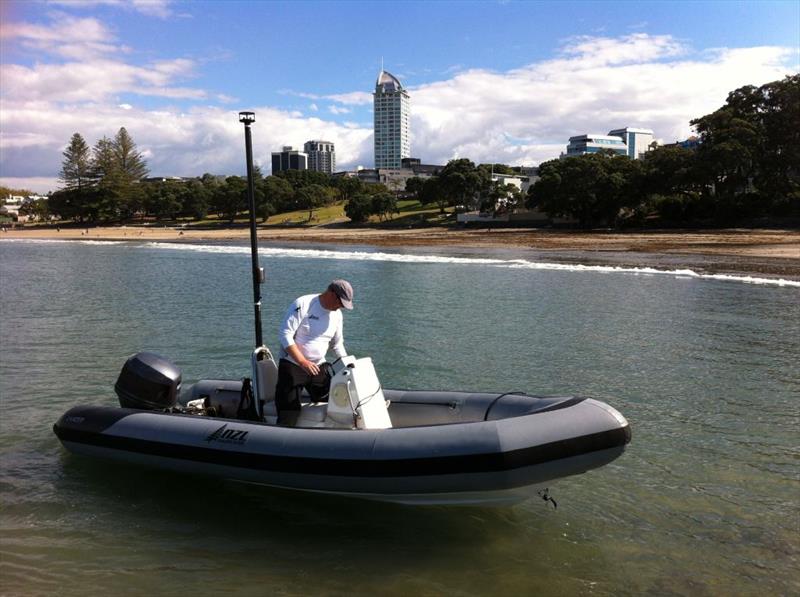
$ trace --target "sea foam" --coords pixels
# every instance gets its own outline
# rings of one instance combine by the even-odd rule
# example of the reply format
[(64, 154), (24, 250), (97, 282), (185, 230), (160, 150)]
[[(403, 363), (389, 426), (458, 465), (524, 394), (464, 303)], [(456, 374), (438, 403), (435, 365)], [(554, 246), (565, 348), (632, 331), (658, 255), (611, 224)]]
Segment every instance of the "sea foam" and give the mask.
[[(438, 264), (471, 265), (549, 271), (638, 275), (659, 275), (702, 280), (712, 280), (784, 287), (800, 287), (800, 281), (777, 278), (754, 277), (746, 275), (701, 273), (690, 269), (660, 269), (649, 267), (573, 264), (531, 261), (524, 259), (508, 259), (380, 252), (321, 249), (309, 249), (261, 247), (258, 253), (266, 257), (286, 258), (326, 259), (331, 260), (392, 262), (412, 264)], [(125, 244), (135, 248), (151, 250), (174, 250), (205, 253), (250, 255), (250, 246), (160, 242), (72, 240), (18, 239), (0, 239), (0, 242), (39, 243), (77, 243), (91, 245)]]
[[(742, 275), (700, 273), (690, 269), (678, 269), (670, 270), (647, 267), (635, 267), (600, 265), (570, 264), (530, 261), (523, 259), (507, 259), (378, 252), (319, 249), (305, 249), (262, 247), (258, 249), (260, 255), (277, 258), (301, 258), (358, 261), (373, 261), (415, 264), (442, 264), (471, 265), (552, 271), (598, 273), (645, 275), (665, 275), (682, 278), (703, 279), (786, 287), (800, 287), (800, 281), (777, 278), (767, 278)], [(147, 247), (205, 252), (210, 253), (249, 254), (250, 248), (246, 246), (186, 244), (180, 243), (153, 242), (142, 246)]]

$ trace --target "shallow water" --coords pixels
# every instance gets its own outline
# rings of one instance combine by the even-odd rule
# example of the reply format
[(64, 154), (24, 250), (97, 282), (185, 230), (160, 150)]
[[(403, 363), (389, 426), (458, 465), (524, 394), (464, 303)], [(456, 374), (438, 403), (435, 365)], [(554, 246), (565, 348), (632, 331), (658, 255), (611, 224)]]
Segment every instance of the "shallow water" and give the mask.
[(67, 455), (51, 431), (52, 424), (67, 407), (83, 403), (116, 404), (112, 386), (127, 355), (147, 349), (174, 359), (186, 379), (246, 376), (253, 337), (249, 255), (244, 245), (172, 245), (160, 243), (0, 242), (0, 493), (0, 591), (4, 594), (322, 594), (681, 594), (784, 594), (800, 592), (800, 449), (800, 288), (768, 280), (702, 277), (692, 273), (549, 266), (526, 252), (362, 251), (347, 247), (301, 250), (265, 246), (264, 336), (275, 347), (279, 320), (287, 304), (298, 295), (323, 289), (331, 277), (345, 277), (355, 284), (357, 309), (346, 314), (345, 341), (351, 353), (372, 356), (384, 386), (395, 388), (466, 389), (592, 395), (618, 408), (631, 421), (634, 442), (613, 465), (552, 485), (558, 509), (537, 500), (502, 509), (395, 506), (305, 494), (111, 465)]

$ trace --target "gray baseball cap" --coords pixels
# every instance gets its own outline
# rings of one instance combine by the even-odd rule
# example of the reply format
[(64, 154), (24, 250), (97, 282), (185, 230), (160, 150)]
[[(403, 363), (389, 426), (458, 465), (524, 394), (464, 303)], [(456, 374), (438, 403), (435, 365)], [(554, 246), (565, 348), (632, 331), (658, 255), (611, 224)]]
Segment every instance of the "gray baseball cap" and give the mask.
[(348, 281), (341, 279), (336, 279), (331, 282), (328, 289), (335, 293), (344, 308), (348, 310), (353, 310), (353, 300), (354, 294), (352, 286)]

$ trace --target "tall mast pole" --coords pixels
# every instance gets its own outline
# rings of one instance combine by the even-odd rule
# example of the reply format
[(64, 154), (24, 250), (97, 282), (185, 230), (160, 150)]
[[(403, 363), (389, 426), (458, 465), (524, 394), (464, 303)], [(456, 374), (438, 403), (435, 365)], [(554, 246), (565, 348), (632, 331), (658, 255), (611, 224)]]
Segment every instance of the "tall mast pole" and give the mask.
[(250, 234), (254, 304), (255, 336), (256, 348), (263, 345), (261, 317), (261, 295), (260, 286), (264, 278), (263, 270), (259, 267), (258, 254), (254, 186), (251, 132), (250, 125), (255, 122), (255, 114), (251, 112), (239, 112), (239, 121), (244, 124), (248, 187), (248, 205), (250, 220)]

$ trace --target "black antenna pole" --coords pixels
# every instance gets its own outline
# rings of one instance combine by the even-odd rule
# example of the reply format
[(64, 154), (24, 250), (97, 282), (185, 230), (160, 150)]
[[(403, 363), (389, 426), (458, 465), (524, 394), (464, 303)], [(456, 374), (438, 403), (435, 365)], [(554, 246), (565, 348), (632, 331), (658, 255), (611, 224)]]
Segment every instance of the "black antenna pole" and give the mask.
[(250, 231), (252, 271), (254, 298), (255, 332), (256, 348), (263, 346), (261, 316), (261, 297), (260, 286), (264, 278), (263, 270), (259, 267), (258, 254), (254, 186), (251, 132), (250, 125), (255, 122), (255, 114), (251, 112), (239, 112), (239, 121), (244, 124), (246, 152), (248, 187), (248, 205), (250, 221)]

